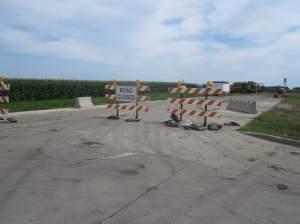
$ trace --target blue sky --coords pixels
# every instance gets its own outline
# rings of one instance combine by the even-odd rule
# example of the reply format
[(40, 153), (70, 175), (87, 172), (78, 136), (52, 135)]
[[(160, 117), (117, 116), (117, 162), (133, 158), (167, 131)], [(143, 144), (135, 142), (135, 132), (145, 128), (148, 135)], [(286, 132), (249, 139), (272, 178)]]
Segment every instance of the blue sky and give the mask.
[(226, 80), (231, 81), (252, 80), (271, 85), (281, 84), (284, 77), (287, 77), (289, 86), (300, 86), (300, 1), (292, 0), (229, 0), (225, 1), (215, 0), (71, 0), (28, 0), (24, 1), (14, 0), (0, 0), (0, 74), (9, 77), (38, 78), (81, 79), (106, 80), (112, 79), (123, 80), (149, 80), (172, 81), (184, 79), (190, 82), (204, 83), (208, 80)]

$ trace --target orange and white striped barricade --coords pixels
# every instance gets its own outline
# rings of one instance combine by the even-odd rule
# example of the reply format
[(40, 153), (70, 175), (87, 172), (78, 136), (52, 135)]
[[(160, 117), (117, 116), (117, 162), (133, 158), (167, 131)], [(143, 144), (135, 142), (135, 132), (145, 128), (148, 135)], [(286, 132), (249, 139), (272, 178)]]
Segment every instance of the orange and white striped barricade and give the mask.
[(204, 88), (190, 88), (179, 86), (177, 87), (169, 87), (168, 90), (169, 93), (181, 93), (186, 94), (203, 95), (221, 95), (223, 93), (222, 89), (218, 89)]
[[(116, 90), (117, 82), (118, 81), (114, 80), (109, 84), (105, 85), (105, 89), (106, 95), (105, 93), (105, 98), (111, 100), (115, 100), (117, 105), (119, 104), (118, 101), (116, 101), (116, 98), (114, 94), (111, 93)], [(116, 109), (116, 115), (112, 115), (108, 116), (108, 119), (119, 119), (119, 107), (117, 106), (113, 108), (108, 107), (106, 108), (112, 109)]]
[(216, 100), (207, 100), (203, 99), (189, 98), (169, 98), (168, 101), (171, 104), (186, 104), (191, 105), (206, 106), (204, 105), (213, 106), (222, 106), (222, 101)]
[(109, 104), (105, 107), (108, 109), (115, 109), (131, 111), (148, 112), (149, 110), (150, 109), (146, 106), (131, 104)]
[(0, 117), (5, 120), (7, 121), (7, 115), (9, 111), (7, 108), (3, 107), (2, 106), (2, 105), (10, 102), (10, 97), (9, 99), (8, 93), (10, 89), (10, 85), (9, 84), (5, 84), (3, 79), (0, 76)]
[[(139, 103), (141, 102), (145, 102), (150, 101), (150, 97), (148, 96), (139, 96), (138, 92), (141, 92), (150, 91), (150, 87), (148, 86), (143, 86), (139, 80), (137, 80), (135, 86), (125, 86), (117, 85), (117, 81), (113, 81), (111, 84), (105, 85), (105, 90), (110, 92), (105, 95), (105, 99), (114, 100), (116, 104), (108, 104), (107, 107), (109, 109), (116, 109), (117, 113), (116, 117), (119, 118), (119, 111), (122, 110), (134, 111), (136, 112), (135, 121), (139, 121), (139, 112), (148, 112), (149, 108), (145, 106), (140, 106)], [(121, 104), (119, 104), (123, 102), (126, 103), (130, 102), (135, 103), (135, 105)], [(115, 94), (112, 94), (112, 91), (115, 91)]]
[[(137, 108), (141, 107), (140, 106), (139, 103), (141, 102), (145, 102), (150, 101), (150, 97), (148, 96), (141, 96), (140, 97), (139, 92), (149, 92), (150, 90), (150, 86), (146, 86), (141, 84), (143, 83), (139, 80), (136, 80), (135, 84), (136, 86), (137, 92), (138, 94), (136, 104)], [(127, 121), (139, 121), (139, 112), (148, 112), (149, 110), (149, 108), (145, 106), (145, 109), (141, 109), (141, 110), (136, 109), (136, 114), (135, 119), (127, 119)]]
[[(210, 100), (208, 99), (208, 95), (220, 95), (224, 92), (220, 89), (202, 88), (190, 88), (180, 85), (176, 87), (169, 87), (168, 90), (169, 93), (180, 93), (180, 98), (169, 98), (168, 101), (169, 104), (178, 104), (180, 105), (180, 109), (170, 109), (169, 111), (170, 113), (179, 114), (180, 116), (180, 121), (182, 121), (183, 115), (194, 116), (204, 117), (204, 126), (208, 125), (207, 124), (207, 117), (216, 117), (217, 113), (217, 112), (214, 111), (210, 112), (208, 110), (208, 106), (214, 107), (218, 107), (222, 106), (222, 102), (217, 100)], [(183, 104), (192, 105), (202, 106), (204, 107), (204, 111), (193, 110), (195, 109), (188, 110), (183, 108)], [(205, 99), (193, 98), (184, 98), (184, 94), (201, 95), (205, 95)]]
[(169, 109), (169, 112), (172, 114), (180, 114), (190, 116), (197, 116), (202, 117), (206, 116), (211, 117), (215, 117), (217, 116), (217, 112), (215, 111), (201, 111), (190, 109), (192, 110), (184, 109)]

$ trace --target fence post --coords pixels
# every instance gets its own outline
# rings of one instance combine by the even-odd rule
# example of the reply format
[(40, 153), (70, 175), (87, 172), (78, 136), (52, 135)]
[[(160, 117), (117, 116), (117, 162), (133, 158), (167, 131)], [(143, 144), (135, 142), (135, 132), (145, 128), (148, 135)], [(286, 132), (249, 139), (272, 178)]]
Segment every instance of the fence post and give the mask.
[[(182, 93), (180, 93), (180, 99), (183, 99), (184, 98), (184, 94)], [(180, 113), (180, 120), (181, 122), (183, 118), (183, 114), (181, 113)], [(180, 108), (182, 111), (183, 107), (183, 101), (180, 105)]]
[[(207, 103), (205, 103), (205, 112), (204, 123), (204, 127), (208, 126), (207, 125), (207, 111), (208, 107), (207, 109)], [(208, 95), (206, 93), (205, 95), (205, 101), (209, 100), (208, 99)]]
[[(137, 93), (136, 104), (136, 108), (138, 108), (139, 102), (139, 93), (138, 95), (139, 90), (138, 92), (140, 85), (141, 87), (141, 81), (140, 80), (136, 80), (136, 87)], [(137, 121), (139, 116), (138, 109), (136, 109), (136, 110), (136, 116), (135, 117)]]
[(117, 100), (116, 103), (117, 107), (116, 111), (117, 113), (116, 112), (116, 117), (119, 118), (119, 102)]

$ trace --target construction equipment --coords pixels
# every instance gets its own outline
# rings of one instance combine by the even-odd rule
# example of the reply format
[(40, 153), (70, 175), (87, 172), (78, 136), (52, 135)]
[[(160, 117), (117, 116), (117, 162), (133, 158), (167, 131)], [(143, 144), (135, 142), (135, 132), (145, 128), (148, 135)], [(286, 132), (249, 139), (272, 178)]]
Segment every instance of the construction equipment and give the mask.
[(263, 92), (264, 88), (264, 86), (263, 85), (252, 81), (247, 81), (249, 82), (234, 82), (230, 87), (230, 92), (233, 93), (250, 93)]
[(287, 92), (286, 88), (277, 88), (274, 93), (273, 96), (275, 98), (285, 98), (287, 96)]

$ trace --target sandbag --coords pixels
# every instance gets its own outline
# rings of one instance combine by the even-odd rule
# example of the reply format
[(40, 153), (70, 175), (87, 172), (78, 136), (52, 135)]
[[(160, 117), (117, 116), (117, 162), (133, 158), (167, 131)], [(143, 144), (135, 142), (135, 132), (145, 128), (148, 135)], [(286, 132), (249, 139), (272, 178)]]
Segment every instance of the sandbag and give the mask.
[(210, 123), (207, 128), (208, 130), (215, 131), (220, 130), (222, 127), (222, 125), (215, 123)]

